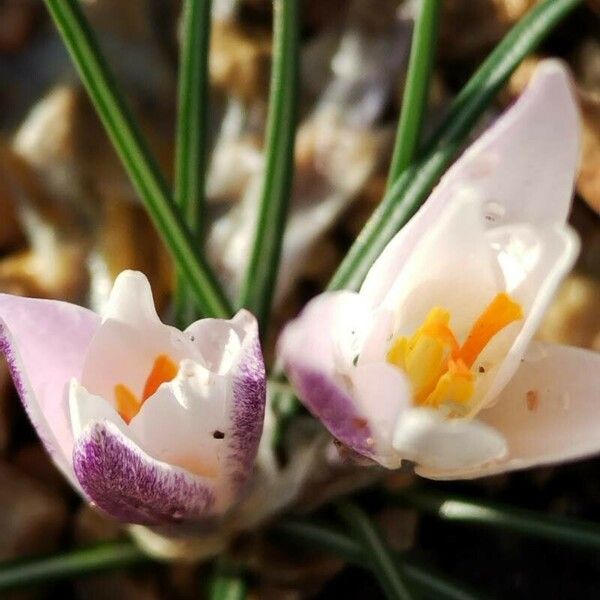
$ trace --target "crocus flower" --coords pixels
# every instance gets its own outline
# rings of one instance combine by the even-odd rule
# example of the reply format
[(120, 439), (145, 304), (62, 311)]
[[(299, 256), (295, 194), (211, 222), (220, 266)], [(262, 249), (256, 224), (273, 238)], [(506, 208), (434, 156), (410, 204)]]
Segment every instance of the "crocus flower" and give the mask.
[(14, 382), (31, 420), (57, 466), (88, 499), (115, 518), (127, 522), (156, 525), (195, 520), (221, 515), (238, 500), (252, 471), (263, 424), (265, 397), (265, 371), (254, 316), (242, 310), (232, 320), (205, 319), (195, 322), (183, 332), (162, 323), (156, 313), (150, 286), (144, 274), (127, 270), (117, 277), (103, 317), (76, 305), (55, 301), (0, 295), (1, 342)]
[(560, 62), (543, 62), (523, 96), (457, 161), (406, 227), (393, 238), (370, 270), (359, 293), (345, 291), (325, 293), (312, 300), (297, 319), (286, 326), (279, 343), (280, 357), (303, 402), (345, 446), (389, 468), (399, 467), (403, 459), (414, 461), (417, 473), (432, 478), (470, 477), (581, 457), (600, 450), (600, 356), (581, 349), (533, 342), (532, 338), (560, 280), (572, 266), (578, 251), (578, 239), (565, 222), (569, 210), (578, 155), (579, 131), (578, 115), (568, 74)]

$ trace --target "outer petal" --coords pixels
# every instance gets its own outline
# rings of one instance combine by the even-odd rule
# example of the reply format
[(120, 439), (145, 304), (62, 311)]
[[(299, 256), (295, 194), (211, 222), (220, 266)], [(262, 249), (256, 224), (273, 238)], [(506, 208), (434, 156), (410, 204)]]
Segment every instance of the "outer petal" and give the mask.
[[(286, 327), (279, 342), (279, 353), (288, 374), (305, 405), (327, 428), (335, 437), (357, 452), (385, 464), (392, 460), (398, 462), (390, 446), (391, 432), (374, 426), (384, 414), (392, 424), (407, 404), (405, 379), (400, 370), (388, 365), (371, 362), (376, 356), (362, 357), (362, 348), (374, 329), (379, 330), (376, 318), (358, 295), (350, 292), (325, 293), (311, 301), (299, 317)], [(378, 383), (376, 389), (369, 389), (374, 380)]]
[(290, 363), (286, 367), (286, 371), (302, 401), (315, 417), (319, 419), (332, 435), (350, 448), (362, 455), (375, 459), (376, 451), (374, 447), (372, 430), (366, 417), (355, 404), (351, 396), (326, 373), (307, 368), (300, 363)]
[(231, 424), (231, 435), (226, 442), (227, 453), (224, 466), (228, 476), (233, 494), (237, 494), (251, 475), (263, 428), (266, 398), (266, 375), (256, 319), (247, 311), (240, 311), (231, 321), (243, 334), (241, 351), (237, 360), (230, 372), (233, 396), (229, 416)]
[(494, 407), (482, 411), (479, 416), (480, 420), (504, 435), (508, 444), (508, 453), (504, 460), (475, 469), (463, 469), (446, 472), (421, 470), (420, 474), (439, 479), (473, 478), (533, 466), (576, 459), (600, 452), (600, 354), (577, 348), (534, 342), (529, 349), (519, 370), (500, 395)]
[(359, 295), (349, 292), (324, 293), (310, 301), (299, 316), (285, 327), (278, 344), (278, 351), (287, 373), (307, 408), (322, 422), (333, 435), (354, 450), (366, 456), (373, 457), (372, 433), (365, 415), (353, 401), (348, 385), (349, 381), (341, 375), (352, 363), (346, 364), (337, 348), (337, 333), (341, 330), (351, 331), (366, 319)]
[(204, 319), (190, 326), (186, 332), (193, 340), (207, 367), (187, 361), (183, 361), (179, 374), (175, 380), (160, 387), (157, 393), (147, 400), (140, 412), (130, 423), (131, 429), (147, 451), (160, 459), (214, 479), (217, 509), (223, 511), (233, 502), (252, 471), (262, 431), (266, 396), (266, 374), (258, 336), (258, 327), (255, 318), (246, 311), (241, 311), (230, 321)]
[[(533, 244), (529, 248), (525, 239), (530, 236), (515, 234), (513, 240), (507, 242), (505, 249), (499, 253), (500, 261), (503, 268), (507, 291), (521, 303), (525, 310), (525, 321), (499, 369), (485, 400), (484, 405), (495, 398), (519, 368), (519, 364), (543, 318), (562, 279), (570, 270), (575, 262), (579, 249), (579, 241), (576, 234), (568, 227), (558, 225), (535, 232)], [(518, 269), (522, 270), (521, 283), (511, 283), (510, 278)], [(520, 247), (521, 251), (515, 250), (509, 259), (511, 245)], [(481, 357), (486, 359), (485, 350)], [(515, 268), (517, 262), (522, 263)]]
[(0, 294), (0, 347), (5, 355), (16, 387), (27, 412), (45, 446), (60, 469), (72, 480), (71, 456), (73, 441), (69, 419), (67, 397), (69, 380), (73, 377), (80, 377), (83, 366), (83, 358), (101, 319), (94, 313), (76, 305), (55, 301), (25, 298)]
[(387, 468), (399, 468), (401, 463), (401, 457), (394, 449), (392, 443), (395, 424), (402, 413), (410, 409), (412, 402), (410, 384), (401, 370), (396, 367), (385, 362), (380, 362), (363, 365), (359, 364), (352, 375), (352, 379), (355, 402), (366, 417), (372, 433), (372, 439), (374, 454), (372, 458)]
[(376, 305), (382, 300), (414, 246), (440, 215), (455, 192), (466, 186), (481, 194), (487, 203), (487, 220), (491, 227), (522, 222), (528, 222), (546, 225), (565, 221), (569, 208), (578, 156), (580, 130), (577, 110), (567, 69), (558, 61), (548, 60), (540, 65), (534, 78), (519, 100), (472, 145), (444, 176), (425, 204), (404, 228), (394, 237), (369, 272), (361, 290), (370, 303)]
[(76, 441), (73, 453), (73, 464), (76, 475), (84, 491), (93, 502), (110, 515), (123, 521), (148, 525), (157, 525), (184, 520), (196, 520), (210, 516), (215, 500), (214, 492), (210, 481), (151, 458), (120, 431), (115, 424), (107, 422), (96, 422), (87, 427)]
[(477, 420), (453, 419), (446, 419), (437, 412), (429, 409), (415, 408), (406, 413), (398, 422), (394, 436), (394, 446), (403, 458), (409, 459), (417, 463), (416, 473), (427, 476), (425, 469), (462, 469), (482, 465), (501, 458), (506, 454), (506, 443), (503, 437), (491, 427)]

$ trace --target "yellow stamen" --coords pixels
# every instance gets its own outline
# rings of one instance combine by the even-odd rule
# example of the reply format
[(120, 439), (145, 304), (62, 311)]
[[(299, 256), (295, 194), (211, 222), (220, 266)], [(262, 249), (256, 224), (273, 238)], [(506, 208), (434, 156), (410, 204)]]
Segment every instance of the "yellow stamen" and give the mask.
[(166, 383), (172, 381), (177, 375), (178, 371), (178, 367), (174, 361), (165, 354), (161, 354), (156, 358), (151, 371), (145, 383), (142, 399), (144, 401), (154, 394), (162, 383)]
[(434, 390), (427, 398), (424, 403), (426, 405), (437, 407), (446, 402), (465, 405), (472, 396), (474, 391), (474, 377), (470, 370), (461, 359), (455, 361), (451, 359), (448, 362), (448, 370), (440, 377)]
[(126, 423), (128, 424), (131, 420), (138, 412), (141, 406), (141, 404), (133, 392), (128, 387), (123, 384), (117, 384), (114, 389), (116, 401), (116, 407), (118, 412)]
[(493, 337), (505, 327), (523, 316), (521, 307), (505, 293), (499, 293), (477, 319), (461, 348), (450, 326), (450, 312), (440, 307), (434, 307), (427, 316), (423, 324), (411, 338), (399, 336), (393, 341), (387, 354), (387, 360), (405, 371), (412, 385), (413, 399), (416, 405), (440, 406), (443, 402), (465, 405), (473, 395), (475, 386), (475, 378), (471, 368), (476, 359)]
[(448, 350), (453, 354), (460, 348), (449, 326), (450, 316), (448, 311), (439, 307), (434, 307), (428, 314), (423, 324), (411, 338), (399, 337), (395, 340), (387, 354), (387, 361), (400, 367), (407, 373), (412, 385), (415, 402), (419, 404), (425, 401), (428, 396), (435, 388), (438, 381), (446, 369), (446, 354)]
[(117, 410), (125, 422), (128, 423), (136, 416), (145, 401), (156, 392), (162, 383), (166, 383), (171, 381), (177, 376), (178, 370), (178, 366), (171, 358), (164, 354), (159, 354), (155, 360), (152, 368), (145, 383), (141, 400), (125, 385), (121, 383), (115, 385), (114, 390)]
[(460, 356), (468, 367), (472, 366), (475, 360), (492, 338), (500, 331), (511, 323), (520, 319), (524, 316), (521, 306), (517, 303), (506, 293), (499, 293), (482, 313), (473, 326), (465, 342), (460, 350)]

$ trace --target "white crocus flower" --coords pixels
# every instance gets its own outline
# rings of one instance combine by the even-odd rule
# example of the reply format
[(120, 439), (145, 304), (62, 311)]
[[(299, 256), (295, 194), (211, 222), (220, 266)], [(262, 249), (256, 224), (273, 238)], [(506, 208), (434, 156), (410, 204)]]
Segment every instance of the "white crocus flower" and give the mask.
[(559, 62), (544, 61), (523, 96), (455, 163), (413, 219), (391, 241), (368, 273), (360, 292), (328, 292), (311, 301), (300, 316), (286, 327), (279, 343), (280, 357), (303, 402), (342, 443), (387, 467), (396, 469), (404, 459), (415, 461), (418, 474), (433, 478), (471, 477), (585, 456), (600, 450), (600, 357), (582, 349), (533, 342), (533, 337), (561, 279), (573, 265), (578, 251), (578, 239), (567, 223), (579, 150), (578, 114), (568, 73)]
[(127, 270), (117, 277), (103, 316), (73, 304), (0, 294), (0, 349), (5, 354), (15, 385), (31, 420), (54, 461), (79, 492), (110, 515), (122, 521), (150, 525), (169, 525), (199, 521), (223, 515), (244, 496), (246, 484), (252, 474), (263, 425), (266, 390), (265, 372), (255, 317), (243, 310), (230, 320), (201, 319), (182, 331), (162, 323), (157, 315), (148, 281), (142, 273)]

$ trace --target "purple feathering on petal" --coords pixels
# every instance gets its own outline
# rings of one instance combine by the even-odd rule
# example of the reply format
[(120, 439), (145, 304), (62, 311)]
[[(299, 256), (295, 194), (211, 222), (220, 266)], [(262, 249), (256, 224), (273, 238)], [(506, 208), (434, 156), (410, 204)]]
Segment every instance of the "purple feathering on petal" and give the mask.
[(233, 399), (231, 419), (231, 430), (226, 461), (226, 468), (231, 479), (231, 486), (233, 494), (237, 494), (251, 475), (263, 428), (266, 396), (266, 373), (257, 328), (253, 326), (253, 331), (247, 334), (242, 354), (236, 370), (233, 374)]
[(344, 443), (348, 447), (366, 457), (371, 458), (375, 457), (375, 450), (372, 433), (367, 420), (356, 411), (356, 407), (351, 398), (333, 381), (324, 374), (309, 368), (305, 368), (299, 364), (287, 364), (286, 370), (304, 403), (314, 416), (321, 420), (331, 433), (335, 437)]
[(84, 491), (97, 506), (113, 517), (122, 521), (147, 525), (159, 525), (188, 520), (196, 520), (211, 516), (211, 511), (215, 502), (214, 488), (209, 481), (186, 471), (151, 458), (123, 434), (114, 424), (107, 422), (97, 422), (90, 425), (77, 440), (72, 454), (75, 473)]

